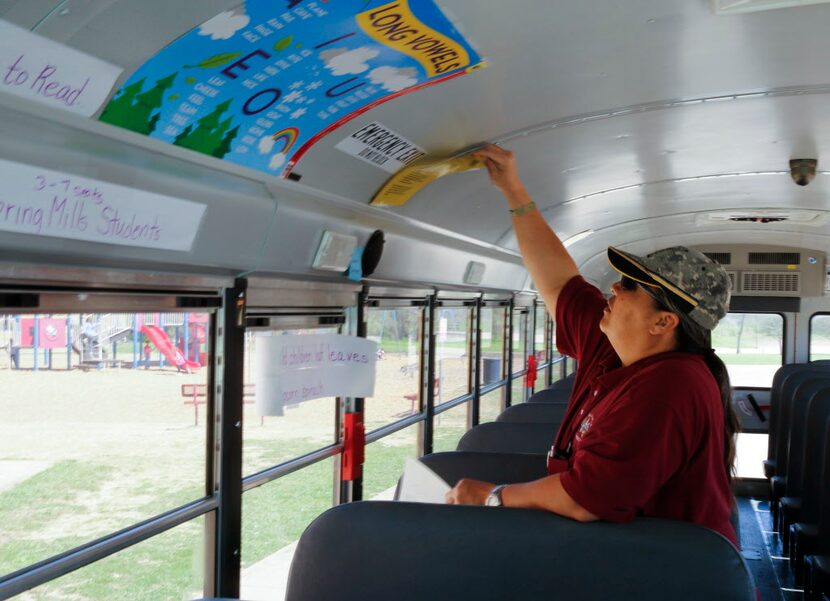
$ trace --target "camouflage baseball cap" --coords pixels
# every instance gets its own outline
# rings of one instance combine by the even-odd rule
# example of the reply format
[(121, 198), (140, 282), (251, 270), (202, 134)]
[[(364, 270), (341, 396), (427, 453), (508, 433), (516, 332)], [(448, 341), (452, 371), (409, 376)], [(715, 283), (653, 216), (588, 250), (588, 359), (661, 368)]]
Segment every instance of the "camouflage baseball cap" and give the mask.
[(608, 259), (614, 269), (620, 273), (642, 284), (647, 292), (658, 288), (668, 295), (677, 307), (696, 323), (708, 330), (714, 329), (719, 320), (727, 314), (731, 292), (731, 281), (725, 270), (718, 264), (699, 251), (680, 246), (663, 249), (642, 257), (608, 246)]

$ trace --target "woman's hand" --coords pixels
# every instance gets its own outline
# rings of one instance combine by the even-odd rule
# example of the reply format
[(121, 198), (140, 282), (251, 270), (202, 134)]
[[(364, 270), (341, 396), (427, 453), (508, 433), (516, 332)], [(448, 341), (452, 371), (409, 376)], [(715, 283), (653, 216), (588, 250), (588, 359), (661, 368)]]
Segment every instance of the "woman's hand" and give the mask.
[(514, 154), (494, 144), (488, 144), (473, 153), (474, 157), (483, 161), (486, 167), (492, 183), (508, 196), (524, 191), (524, 187), (519, 176)]
[(492, 490), (495, 486), (494, 484), (470, 479), (461, 479), (451, 491), (446, 494), (446, 504), (483, 505)]

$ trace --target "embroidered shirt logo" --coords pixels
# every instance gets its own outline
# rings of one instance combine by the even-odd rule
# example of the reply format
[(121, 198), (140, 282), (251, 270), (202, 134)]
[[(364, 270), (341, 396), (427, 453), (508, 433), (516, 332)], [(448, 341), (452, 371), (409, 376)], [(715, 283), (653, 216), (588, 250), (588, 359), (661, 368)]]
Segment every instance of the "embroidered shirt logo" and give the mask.
[(587, 433), (591, 428), (593, 421), (593, 417), (590, 413), (581, 423), (574, 437), (580, 442)]

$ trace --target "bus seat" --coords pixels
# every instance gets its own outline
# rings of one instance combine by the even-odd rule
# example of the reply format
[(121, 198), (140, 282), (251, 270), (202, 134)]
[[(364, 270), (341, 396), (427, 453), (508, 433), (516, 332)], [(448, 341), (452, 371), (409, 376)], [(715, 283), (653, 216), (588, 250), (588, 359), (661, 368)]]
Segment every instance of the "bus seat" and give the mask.
[(803, 481), (806, 474), (803, 469), (805, 457), (807, 418), (814, 399), (817, 393), (830, 387), (830, 374), (822, 375), (818, 374), (802, 382), (795, 390), (790, 413), (790, 440), (786, 468), (786, 480), (784, 494), (779, 503), (779, 526), (778, 530), (782, 535), (782, 543), (785, 553), (789, 546), (789, 526), (799, 519), (802, 502)]
[(384, 598), (406, 601), (475, 599), (480, 601), (500, 599), (592, 601), (602, 599), (649, 601), (653, 600), (696, 601), (715, 598), (725, 601), (756, 601), (754, 582), (741, 555), (724, 537), (708, 529), (682, 522), (643, 518), (624, 525), (603, 522), (581, 523), (549, 513), (533, 510), (374, 501), (338, 505), (322, 514), (305, 530), (298, 543), (289, 574), (286, 601), (361, 601)]
[(826, 368), (817, 367), (810, 364), (803, 364), (800, 369), (794, 369), (784, 378), (777, 401), (778, 415), (775, 433), (770, 435), (771, 440), (774, 435), (776, 440), (771, 446), (774, 454), (771, 458), (773, 463), (764, 465), (773, 465), (776, 473), (770, 479), (770, 505), (773, 529), (777, 530), (779, 522), (779, 501), (786, 493), (786, 470), (789, 447), (791, 424), (791, 415), (795, 392), (800, 385), (807, 380), (813, 378), (816, 371), (825, 371)]
[(815, 475), (822, 473), (825, 459), (830, 453), (830, 438), (828, 428), (830, 421), (830, 390), (825, 389), (815, 395), (812, 400), (807, 417), (806, 439), (803, 470), (804, 474), (799, 522), (791, 525), (789, 529), (789, 550), (790, 564), (796, 585), (801, 585), (805, 555), (815, 553), (818, 545), (818, 527), (822, 506), (822, 478)]
[(567, 405), (570, 399), (571, 389), (560, 389), (548, 388), (535, 393), (528, 399), (527, 403), (558, 403)]
[(491, 422), (476, 426), (466, 432), (459, 441), (456, 450), (460, 451), (506, 453), (517, 453), (546, 454), (552, 445), (561, 422), (535, 423), (515, 423)]
[(524, 403), (506, 408), (496, 419), (496, 422), (523, 423), (560, 422), (563, 420), (567, 408), (567, 404), (557, 403), (547, 403), (536, 402), (532, 403)]
[(776, 475), (777, 459), (780, 448), (779, 430), (782, 389), (789, 376), (797, 372), (816, 368), (821, 369), (830, 366), (830, 360), (821, 360), (803, 364), (787, 364), (782, 366), (775, 372), (770, 391), (770, 405), (768, 431), (768, 457), (764, 462), (764, 473), (767, 478), (771, 478)]
[(572, 390), (575, 377), (575, 372), (563, 378), (552, 383), (550, 389), (558, 390), (561, 389), (568, 390)]
[(421, 457), (420, 461), (441, 477), (448, 485), (453, 486), (464, 477), (499, 484), (508, 484), (532, 481), (547, 476), (546, 454), (527, 454), (454, 451), (434, 453)]

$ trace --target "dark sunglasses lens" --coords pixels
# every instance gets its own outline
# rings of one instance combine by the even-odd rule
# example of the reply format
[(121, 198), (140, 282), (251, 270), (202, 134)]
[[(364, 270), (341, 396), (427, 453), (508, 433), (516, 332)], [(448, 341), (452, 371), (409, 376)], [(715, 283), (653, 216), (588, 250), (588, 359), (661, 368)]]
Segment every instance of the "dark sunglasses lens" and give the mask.
[(622, 276), (620, 282), (620, 286), (623, 290), (630, 291), (634, 291), (637, 286), (637, 282), (634, 280), (626, 276)]

